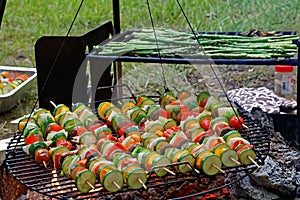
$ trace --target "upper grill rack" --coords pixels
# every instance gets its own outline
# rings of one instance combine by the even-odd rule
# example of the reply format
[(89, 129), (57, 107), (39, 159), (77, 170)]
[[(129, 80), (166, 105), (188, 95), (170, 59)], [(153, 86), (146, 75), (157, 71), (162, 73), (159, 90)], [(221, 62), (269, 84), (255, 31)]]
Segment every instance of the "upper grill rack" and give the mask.
[[(294, 58), (219, 58), (209, 59), (206, 57), (187, 57), (183, 58), (174, 56), (176, 57), (152, 56), (154, 55), (148, 56), (137, 56), (129, 55), (126, 53), (120, 54), (118, 53), (110, 55), (101, 55), (97, 49), (87, 55), (87, 59), (88, 58), (92, 60), (97, 59), (101, 59), (114, 61), (127, 62), (166, 63), (173, 64), (191, 64), (189, 63), (198, 64), (212, 64), (210, 63), (218, 64), (225, 64), (223, 65), (229, 64), (246, 65), (244, 64), (251, 65), (273, 65), (277, 64), (286, 65), (293, 65), (298, 66), (298, 59)], [(121, 33), (117, 35), (108, 40), (104, 41), (101, 45), (104, 46), (110, 42), (127, 42), (133, 38), (133, 33), (140, 30), (126, 30)], [(221, 35), (225, 35), (240, 36), (243, 32), (226, 32), (204, 31), (199, 31), (196, 33), (202, 34)], [(273, 33), (280, 35), (297, 35), (296, 31), (276, 31)], [(296, 40), (294, 45), (299, 45)]]

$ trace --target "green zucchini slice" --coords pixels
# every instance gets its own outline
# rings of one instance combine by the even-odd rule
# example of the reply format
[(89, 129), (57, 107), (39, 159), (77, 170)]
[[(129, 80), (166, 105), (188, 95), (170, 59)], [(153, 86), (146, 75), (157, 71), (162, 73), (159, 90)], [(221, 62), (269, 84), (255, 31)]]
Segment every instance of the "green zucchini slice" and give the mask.
[(170, 160), (166, 157), (162, 155), (159, 156), (155, 158), (154, 159), (152, 164), (153, 168), (154, 166), (159, 167), (154, 169), (155, 174), (160, 177), (164, 176), (168, 173), (164, 168), (160, 167), (157, 166), (161, 166), (171, 164)]
[(214, 175), (220, 172), (219, 171), (216, 167), (213, 166), (215, 165), (221, 169), (222, 163), (220, 159), (217, 155), (213, 154), (207, 154), (201, 161), (201, 168), (203, 172), (207, 175)]
[(239, 153), (239, 159), (242, 164), (247, 165), (253, 164), (253, 162), (248, 158), (251, 157), (254, 161), (256, 158), (256, 152), (255, 154), (254, 150), (247, 148), (249, 149), (245, 149), (240, 152)]
[(144, 185), (147, 181), (147, 176), (145, 172), (142, 168), (133, 168), (127, 173), (126, 178), (126, 182), (128, 186), (132, 189), (139, 189), (143, 187), (143, 183)]
[(123, 177), (120, 171), (116, 170), (109, 170), (104, 176), (102, 183), (105, 189), (110, 192), (116, 192), (120, 190), (123, 186), (124, 185), (123, 178)]
[(64, 161), (62, 165), (62, 167), (63, 175), (69, 178), (71, 178), (70, 171), (70, 169), (71, 165), (79, 161), (80, 159), (81, 158), (77, 155), (71, 155), (73, 156), (68, 156)]
[(96, 177), (95, 176), (90, 170), (86, 169), (84, 170), (82, 170), (77, 173), (75, 181), (75, 184), (77, 188), (80, 192), (85, 193), (89, 192), (92, 188), (91, 186), (94, 186), (96, 181)]
[(235, 150), (229, 149), (225, 149), (227, 150), (224, 150), (221, 154), (220, 158), (224, 166), (228, 167), (232, 167), (237, 165), (238, 164), (231, 159), (233, 159), (237, 161), (238, 161), (238, 155)]
[(178, 159), (179, 162), (187, 162), (191, 165), (185, 164), (179, 165), (178, 167), (178, 171), (182, 172), (180, 173), (185, 173), (192, 170), (191, 166), (192, 167), (193, 167), (195, 163), (195, 159), (193, 155), (189, 153), (185, 153), (181, 155)]

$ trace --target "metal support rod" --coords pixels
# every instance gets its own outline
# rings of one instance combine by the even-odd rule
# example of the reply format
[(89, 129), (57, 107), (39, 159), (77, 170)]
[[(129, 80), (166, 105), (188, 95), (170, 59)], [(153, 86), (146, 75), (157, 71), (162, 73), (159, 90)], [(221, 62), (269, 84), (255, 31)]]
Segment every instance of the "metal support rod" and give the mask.
[[(113, 11), (114, 29), (114, 34), (116, 34), (120, 33), (120, 7), (119, 0), (113, 0)], [(121, 62), (114, 62), (114, 70), (116, 74), (115, 77), (115, 85), (118, 81), (119, 84), (122, 84), (121, 80), (122, 72), (122, 66)], [(117, 92), (117, 94), (119, 97), (122, 96), (122, 91), (118, 88), (116, 88)]]
[(6, 0), (0, 0), (0, 26), (1, 28), (1, 24), (4, 13), (6, 2)]
[(300, 136), (300, 118), (299, 113), (300, 115), (299, 101), (300, 101), (299, 97), (300, 91), (299, 82), (300, 66), (300, 36), (299, 39), (292, 42), (297, 45), (298, 49), (297, 60), (298, 60), (297, 65), (297, 115), (296, 134), (296, 138), (299, 138)]
[(113, 13), (114, 29), (114, 34), (120, 33), (120, 9), (119, 0), (113, 0)]

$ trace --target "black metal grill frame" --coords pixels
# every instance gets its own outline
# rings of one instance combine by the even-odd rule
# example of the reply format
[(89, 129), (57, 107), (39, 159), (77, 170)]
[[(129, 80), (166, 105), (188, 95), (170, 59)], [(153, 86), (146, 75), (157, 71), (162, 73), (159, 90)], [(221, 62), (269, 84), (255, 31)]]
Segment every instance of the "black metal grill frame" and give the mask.
[[(52, 173), (53, 169), (50, 165), (48, 170), (42, 166), (38, 166), (33, 159), (24, 153), (22, 149), (24, 145), (24, 139), (20, 133), (16, 133), (9, 144), (6, 154), (8, 169), (16, 179), (29, 188), (47, 196), (60, 199), (77, 199), (100, 198), (109, 199), (115, 197), (115, 195), (122, 194), (133, 191), (126, 186), (120, 191), (112, 194), (105, 191), (92, 191), (87, 194), (82, 194), (75, 189), (74, 181), (63, 177), (59, 176), (59, 171)], [(255, 119), (247, 111), (239, 110), (245, 120), (245, 124), (250, 128), (247, 130), (245, 129), (240, 133), (251, 142), (255, 146), (255, 150), (257, 154), (257, 158), (256, 162), (262, 166), (270, 148), (270, 133), (274, 129)], [(207, 64), (207, 59), (188, 60), (180, 58), (164, 58), (142, 57), (120, 56), (102, 56), (91, 53), (85, 57), (98, 63), (104, 60), (126, 62), (165, 63), (184, 64), (188, 63)], [(179, 174), (176, 176), (168, 176), (164, 178), (150, 178), (147, 184), (147, 188), (166, 188), (173, 184), (177, 185), (186, 180), (190, 180), (192, 182), (199, 181), (199, 178), (210, 178), (203, 174), (187, 173), (189, 174)], [(298, 59), (284, 59), (280, 60), (274, 59), (215, 59), (213, 64), (266, 65), (284, 64), (299, 65)], [(58, 98), (58, 89), (61, 93), (70, 88), (65, 88), (53, 87), (53, 85), (59, 86), (60, 83), (54, 78), (48, 80), (47, 85), (50, 91), (54, 91), (49, 93), (45, 92), (41, 94), (40, 103), (43, 107), (51, 109), (53, 107), (49, 105), (49, 99), (54, 100), (59, 99), (55, 103), (61, 103), (70, 104), (70, 97), (62, 99)], [(38, 76), (38, 85), (40, 90), (44, 84), (43, 76), (49, 73), (50, 67), (44, 60), (45, 52), (41, 50), (46, 47), (42, 45), (37, 45), (36, 54), (39, 62), (37, 62)], [(255, 164), (247, 166), (241, 166), (229, 168), (221, 168), (228, 174), (234, 174), (240, 172), (245, 172), (245, 175), (240, 178), (250, 175), (256, 168)], [(228, 186), (242, 179), (237, 180), (209, 190), (197, 193), (193, 193), (185, 196), (178, 197), (177, 199), (183, 199), (195, 196), (202, 196)], [(113, 85), (113, 79), (109, 73), (106, 73), (105, 77), (98, 82), (92, 83), (94, 88), (109, 86)], [(108, 100), (112, 96), (109, 88), (103, 97), (96, 97), (94, 103), (98, 101)], [(131, 33), (131, 31), (124, 31), (122, 34), (112, 38), (117, 40)], [(108, 24), (108, 31), (105, 32), (106, 39), (111, 32), (111, 24)], [(213, 34), (238, 34), (238, 32), (223, 33), (213, 32), (207, 32)], [(64, 61), (64, 56), (59, 64), (54, 65), (54, 69), (58, 69)], [(54, 173), (57, 177), (57, 181), (51, 183), (51, 178)], [(96, 183), (96, 188), (99, 189), (102, 187), (100, 183)], [(44, 38), (49, 39), (45, 43), (53, 42), (52, 38)], [(284, 32), (284, 34), (296, 34), (293, 32)], [(72, 70), (71, 65), (64, 70)], [(110, 66), (105, 71), (110, 73)], [(43, 69), (45, 64), (48, 66), (46, 70)], [(77, 57), (78, 53), (70, 54)], [(58, 184), (60, 188), (52, 185)], [(79, 62), (76, 67), (82, 65)], [(82, 51), (79, 53), (82, 58)], [(51, 76), (55, 77), (55, 73)]]
[[(268, 66), (283, 65), (292, 65), (298, 67), (298, 75), (300, 68), (300, 63), (299, 59), (300, 55), (300, 39), (292, 42), (298, 47), (298, 54), (295, 55), (295, 58), (273, 58), (267, 59), (237, 58), (219, 58), (213, 59), (206, 57), (192, 57), (194, 56), (184, 58), (180, 57), (170, 57), (148, 56), (135, 56), (126, 54), (118, 55), (120, 54), (112, 55), (101, 55), (96, 49), (89, 53), (85, 58), (90, 61), (91, 65), (91, 69), (94, 70), (92, 74), (92, 86), (93, 96), (95, 101), (104, 98), (108, 98), (112, 96), (112, 92), (108, 90), (105, 93), (105, 97), (97, 95), (96, 90), (97, 87), (103, 87), (107, 86), (116, 85), (116, 81), (120, 79), (117, 73), (112, 74), (114, 82), (109, 82), (99, 81), (99, 77), (93, 77), (93, 73), (97, 74), (97, 68), (105, 69), (111, 67), (106, 65), (109, 63), (137, 62), (144, 63), (154, 63), (177, 64), (190, 64), (203, 65), (207, 64), (212, 65), (251, 65), (258, 66), (264, 65)], [(101, 46), (105, 46), (108, 42), (124, 42), (128, 41), (133, 37), (131, 33), (136, 32), (140, 30), (126, 30), (101, 43)], [(205, 34), (228, 35), (241, 35), (243, 32), (226, 32), (204, 31), (198, 31), (198, 33)], [(297, 35), (296, 31), (276, 31), (275, 34), (284, 35)], [(101, 78), (106, 78), (106, 76), (102, 76)], [(300, 87), (297, 87), (298, 91)], [(299, 123), (299, 116), (298, 118), (297, 118)]]

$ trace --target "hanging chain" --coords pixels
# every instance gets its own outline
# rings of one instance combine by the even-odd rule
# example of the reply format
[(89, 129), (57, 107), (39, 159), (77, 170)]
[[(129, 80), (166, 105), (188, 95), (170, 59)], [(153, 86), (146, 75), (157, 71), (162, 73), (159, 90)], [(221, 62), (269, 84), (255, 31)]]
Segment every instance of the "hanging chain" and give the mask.
[(165, 72), (164, 67), (161, 60), (162, 56), (161, 58), (161, 53), (159, 47), (156, 31), (152, 15), (150, 6), (149, 1), (150, 0), (147, 0), (147, 6), (150, 18), (151, 24), (153, 31), (154, 35), (157, 48), (158, 54), (160, 61), (162, 73), (164, 85), (164, 88), (165, 92), (168, 92), (169, 90), (167, 86), (167, 84), (165, 76)]
[[(71, 30), (73, 27), (75, 21), (79, 13), (84, 2), (84, 0), (81, 0), (81, 2), (78, 8), (70, 26), (61, 44), (53, 62), (50, 68), (49, 73), (48, 72), (46, 79), (45, 77), (45, 82), (43, 84), (41, 88), (40, 93), (43, 93), (47, 82), (48, 82), (49, 78), (52, 73), (56, 63), (58, 60), (59, 56), (61, 53), (64, 45), (69, 35)], [(39, 96), (38, 96), (34, 103), (34, 104), (31, 111), (29, 115), (30, 116), (32, 115), (39, 100)], [(27, 118), (24, 128), (25, 127), (26, 127), (30, 120), (30, 117)], [(23, 129), (20, 135), (24, 135), (23, 134), (24, 129)], [(20, 137), (17, 139), (20, 140)], [(15, 147), (16, 149), (16, 146)]]
[[(208, 62), (209, 67), (211, 70), (218, 83), (226, 98), (230, 106), (233, 110), (235, 113), (236, 116), (237, 114), (234, 108), (232, 103), (229, 98), (226, 91), (221, 82), (221, 81), (211, 63), (212, 62)], [(192, 26), (186, 14), (183, 9), (182, 5), (180, 4), (179, 0), (176, 0), (177, 3), (180, 8), (180, 9), (192, 32), (195, 37), (195, 38), (197, 38), (197, 42), (199, 46), (199, 48), (201, 48), (205, 56), (205, 58), (209, 60), (208, 56), (206, 56), (205, 51), (201, 46), (201, 45), (199, 40), (200, 39), (196, 37), (197, 35)], [(211, 76), (210, 78), (212, 78)]]

